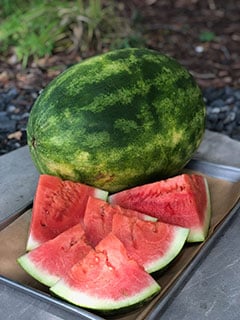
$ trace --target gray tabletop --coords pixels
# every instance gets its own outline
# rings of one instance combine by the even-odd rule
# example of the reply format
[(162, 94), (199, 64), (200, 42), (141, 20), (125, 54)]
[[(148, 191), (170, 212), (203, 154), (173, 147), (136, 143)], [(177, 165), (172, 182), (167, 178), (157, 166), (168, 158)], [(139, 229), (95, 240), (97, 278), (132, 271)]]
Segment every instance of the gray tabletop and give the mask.
[[(174, 299), (168, 300), (160, 316), (151, 315), (151, 319), (172, 320), (178, 319), (187, 320), (197, 319), (226, 320), (240, 319), (240, 262), (240, 235), (239, 230), (240, 218), (238, 209), (227, 225), (221, 232), (205, 256), (191, 272), (175, 293)], [(6, 224), (14, 218), (16, 214), (29, 204), (29, 200), (33, 197), (38, 178), (38, 174), (31, 161), (27, 146), (0, 157), (0, 219)], [(86, 312), (85, 317), (76, 316), (71, 310), (63, 310), (61, 306), (32, 296), (6, 283), (0, 282), (0, 319), (9, 320), (28, 320), (32, 319), (51, 320), (65, 319), (69, 320), (82, 319), (91, 319), (91, 314)], [(204, 140), (196, 154), (197, 158), (227, 165), (233, 165), (240, 168), (240, 143), (218, 134), (207, 132)]]

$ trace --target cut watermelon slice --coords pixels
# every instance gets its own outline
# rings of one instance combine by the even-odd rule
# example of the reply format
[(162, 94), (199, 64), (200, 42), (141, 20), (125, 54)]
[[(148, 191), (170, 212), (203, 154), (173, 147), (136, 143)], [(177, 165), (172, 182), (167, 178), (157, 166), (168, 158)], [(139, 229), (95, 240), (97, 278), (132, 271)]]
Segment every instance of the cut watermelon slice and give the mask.
[(40, 282), (47, 286), (51, 286), (53, 285), (70, 270), (70, 268), (86, 255), (93, 248), (88, 243), (85, 236), (85, 233), (81, 224), (77, 224), (59, 235), (53, 239), (46, 242), (24, 255), (18, 258), (18, 262), (22, 267), (23, 269)]
[(123, 243), (128, 253), (129, 257), (137, 261), (139, 265), (142, 265), (147, 272), (150, 273), (157, 271), (164, 268), (179, 254), (185, 243), (189, 233), (189, 229), (161, 222), (156, 222), (144, 221), (134, 217), (131, 217), (120, 214), (116, 214), (113, 216), (112, 229), (112, 233), (116, 235)]
[(137, 217), (143, 220), (157, 221), (157, 219), (152, 217), (130, 209), (123, 208), (117, 205), (114, 206), (105, 201), (101, 199), (94, 198), (90, 196), (87, 203), (83, 221), (84, 229), (86, 233), (88, 240), (91, 245), (95, 247), (112, 229), (112, 220), (114, 215), (118, 213), (124, 215)]
[(161, 221), (172, 224), (181, 226), (190, 229), (190, 231), (187, 242), (199, 242), (204, 241), (208, 233), (211, 213), (210, 204), (210, 197), (206, 178), (202, 176), (194, 174), (183, 174), (167, 179), (133, 188), (113, 194), (109, 198), (109, 202), (112, 204), (116, 204), (129, 209), (136, 210), (155, 217)]
[(89, 195), (98, 198), (106, 199), (108, 195), (106, 191), (82, 184), (70, 181), (64, 181), (58, 177), (47, 175), (40, 175), (33, 205), (32, 216), (27, 244), (27, 251), (31, 250), (43, 243), (55, 237), (62, 232), (76, 224), (82, 222), (85, 209)]
[(165, 267), (178, 255), (186, 241), (187, 237), (189, 233), (189, 229), (156, 221), (157, 219), (133, 210), (123, 208), (119, 206), (113, 206), (102, 200), (89, 197), (84, 217), (84, 229), (88, 240), (92, 246), (96, 246), (99, 242), (111, 232), (115, 234), (124, 244), (130, 257), (138, 262), (149, 273), (159, 270)]
[(155, 295), (160, 291), (160, 287), (156, 281), (140, 266), (133, 260), (128, 257), (126, 249), (120, 240), (110, 232), (96, 247), (95, 250), (89, 252), (89, 254), (78, 263), (74, 265), (68, 274), (62, 279), (57, 282), (50, 290), (57, 295), (72, 303), (82, 307), (104, 311), (112, 311), (135, 305)]

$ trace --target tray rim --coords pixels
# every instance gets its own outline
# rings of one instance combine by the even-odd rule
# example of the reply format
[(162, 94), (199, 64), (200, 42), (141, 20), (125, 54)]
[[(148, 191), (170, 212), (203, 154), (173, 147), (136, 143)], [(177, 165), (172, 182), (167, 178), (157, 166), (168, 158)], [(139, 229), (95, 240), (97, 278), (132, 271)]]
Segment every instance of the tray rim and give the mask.
[[(174, 296), (183, 285), (189, 276), (197, 266), (204, 256), (213, 246), (216, 240), (234, 217), (236, 213), (240, 208), (240, 199), (216, 229), (214, 235), (205, 241), (200, 251), (186, 267), (185, 269), (161, 298), (147, 314), (145, 318), (147, 320), (151, 320), (158, 319), (161, 312), (169, 305), (170, 298)], [(16, 289), (22, 293), (50, 304), (69, 312), (74, 315), (81, 316), (85, 319), (94, 320), (103, 320), (108, 319), (99, 316), (94, 313), (94, 311), (88, 311), (80, 307), (72, 305), (72, 304), (49, 295), (45, 293), (0, 275), (0, 284)], [(240, 168), (229, 166), (216, 164), (211, 162), (196, 159), (192, 159), (185, 167), (187, 169), (195, 170), (207, 175), (233, 182), (237, 182), (240, 181)], [(0, 231), (12, 222), (27, 210), (32, 203), (31, 199), (27, 207), (15, 212), (7, 221), (4, 221), (4, 227), (0, 222)]]
[(1, 275), (0, 276), (0, 283), (19, 291), (24, 294), (26, 294), (34, 298), (37, 298), (46, 303), (49, 303), (54, 306), (69, 312), (75, 315), (80, 316), (84, 316), (84, 319), (93, 320), (105, 320), (104, 318), (100, 317), (93, 313), (88, 311), (87, 310), (80, 307), (75, 306), (71, 304), (66, 301), (56, 298), (53, 296), (48, 295), (48, 294), (32, 288), (29, 286), (20, 283), (10, 279)]
[(194, 170), (199, 171), (205, 174), (213, 177), (218, 178), (232, 182), (236, 182), (240, 181), (240, 169), (239, 167), (235, 167), (222, 164), (217, 164), (213, 162), (210, 162), (193, 158), (189, 161), (185, 167), (185, 168)]

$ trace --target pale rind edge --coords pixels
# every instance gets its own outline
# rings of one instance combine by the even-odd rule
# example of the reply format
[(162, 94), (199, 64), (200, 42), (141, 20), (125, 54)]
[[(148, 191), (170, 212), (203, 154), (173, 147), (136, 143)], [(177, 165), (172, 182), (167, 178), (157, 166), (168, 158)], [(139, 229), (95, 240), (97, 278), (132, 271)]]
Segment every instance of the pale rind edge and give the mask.
[(31, 258), (30, 258), (28, 253), (27, 253), (17, 259), (17, 261), (25, 271), (29, 274), (34, 278), (43, 284), (49, 287), (53, 286), (60, 278), (59, 276), (53, 275), (52, 275), (42, 268), (31, 261)]
[(117, 310), (117, 309), (129, 307), (144, 301), (157, 294), (161, 289), (161, 288), (157, 282), (153, 280), (153, 283), (149, 286), (136, 293), (135, 295), (130, 297), (126, 297), (121, 300), (117, 300), (106, 298), (97, 297), (86, 293), (69, 286), (62, 278), (53, 286), (50, 289), (53, 293), (66, 300), (78, 306), (87, 308), (92, 309), (106, 311)]
[(189, 229), (181, 227), (175, 226), (175, 229), (174, 240), (172, 241), (170, 246), (166, 253), (160, 258), (152, 262), (145, 266), (145, 271), (149, 273), (153, 273), (154, 272), (162, 269), (165, 267), (179, 254), (183, 247), (186, 242), (187, 238), (189, 234)]
[(190, 231), (189, 235), (187, 239), (187, 242), (203, 242), (206, 238), (207, 237), (210, 225), (211, 215), (211, 204), (210, 193), (208, 184), (207, 179), (206, 177), (203, 177), (205, 185), (205, 189), (207, 196), (207, 206), (205, 212), (205, 218), (204, 222), (203, 227), (197, 228), (191, 228)]
[(107, 201), (109, 193), (110, 192), (101, 189), (95, 188), (94, 195), (95, 198), (101, 199)]
[(30, 251), (38, 247), (41, 244), (36, 240), (35, 240), (31, 233), (30, 233), (28, 238), (26, 247), (26, 251)]

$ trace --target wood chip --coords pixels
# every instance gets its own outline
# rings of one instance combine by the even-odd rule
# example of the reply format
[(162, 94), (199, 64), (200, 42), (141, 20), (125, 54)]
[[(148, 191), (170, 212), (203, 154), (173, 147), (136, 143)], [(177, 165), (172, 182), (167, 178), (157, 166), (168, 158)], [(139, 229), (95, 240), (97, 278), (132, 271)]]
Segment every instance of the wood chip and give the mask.
[(17, 131), (12, 133), (11, 133), (8, 135), (8, 139), (12, 139), (21, 140), (22, 134), (22, 132), (21, 131)]

